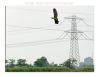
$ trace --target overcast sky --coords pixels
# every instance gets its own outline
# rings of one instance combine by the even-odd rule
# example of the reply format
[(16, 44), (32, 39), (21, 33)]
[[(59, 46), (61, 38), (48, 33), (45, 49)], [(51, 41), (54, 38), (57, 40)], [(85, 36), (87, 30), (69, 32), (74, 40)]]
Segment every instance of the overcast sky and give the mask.
[[(70, 22), (70, 21), (64, 19), (64, 18), (69, 16), (76, 15), (79, 17), (83, 18), (85, 22), (89, 24), (91, 26), (88, 26), (81, 21), (78, 24), (78, 30), (83, 31), (88, 37), (93, 39), (93, 31), (94, 19), (93, 12), (94, 10), (92, 6), (7, 6), (6, 9), (6, 36), (7, 36), (6, 40), (7, 45), (6, 52), (6, 59), (18, 59), (23, 58), (21, 59), (26, 59), (28, 63), (33, 63), (36, 59), (41, 57), (43, 56), (47, 57), (48, 60), (51, 64), (51, 62), (60, 63), (64, 62), (65, 60), (69, 58), (70, 44), (70, 39), (65, 41), (52, 43), (42, 44), (41, 45), (39, 44), (32, 44), (32, 42), (37, 41), (52, 39), (56, 39), (57, 38), (62, 34), (63, 34), (65, 30), (70, 30), (71, 25)], [(82, 61), (87, 57), (93, 57), (94, 48), (93, 44), (93, 40), (92, 41), (88, 40), (79, 40), (79, 46), (80, 60)], [(58, 17), (60, 22), (59, 25), (55, 25), (53, 20), (50, 18), (53, 17), (53, 13), (52, 9), (55, 7), (57, 9), (58, 13)], [(16, 44), (21, 43), (25, 43), (28, 42), (27, 45), (24, 46), (23, 44), (15, 47), (9, 47), (8, 44)], [(42, 28), (40, 29), (31, 29), (33, 28)], [(52, 30), (45, 30), (47, 29), (54, 29)], [(79, 38), (83, 38), (82, 36)], [(70, 36), (69, 34), (68, 36)], [(63, 21), (64, 20), (64, 23)], [(88, 31), (90, 32), (87, 32)]]

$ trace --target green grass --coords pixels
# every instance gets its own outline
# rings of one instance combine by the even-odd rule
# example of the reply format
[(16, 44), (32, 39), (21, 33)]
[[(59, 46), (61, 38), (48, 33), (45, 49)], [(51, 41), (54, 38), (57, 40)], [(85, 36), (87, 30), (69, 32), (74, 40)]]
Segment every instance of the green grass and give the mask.
[(63, 67), (26, 67), (22, 66), (24, 67), (20, 67), (16, 66), (18, 67), (6, 67), (6, 72), (94, 72), (94, 68), (87, 67), (83, 68), (71, 69)]

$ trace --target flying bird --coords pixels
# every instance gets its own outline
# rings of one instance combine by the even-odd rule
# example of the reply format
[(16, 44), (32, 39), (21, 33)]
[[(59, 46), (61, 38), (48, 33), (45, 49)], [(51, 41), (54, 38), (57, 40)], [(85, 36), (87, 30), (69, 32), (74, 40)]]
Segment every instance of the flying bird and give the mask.
[(54, 19), (55, 24), (58, 24), (59, 23), (58, 18), (58, 14), (56, 9), (54, 7), (53, 10), (54, 17), (51, 18)]

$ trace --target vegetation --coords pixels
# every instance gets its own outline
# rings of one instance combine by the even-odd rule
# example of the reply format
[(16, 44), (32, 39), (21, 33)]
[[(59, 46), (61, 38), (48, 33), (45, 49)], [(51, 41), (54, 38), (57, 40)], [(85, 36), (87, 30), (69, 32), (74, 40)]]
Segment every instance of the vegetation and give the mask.
[(44, 67), (49, 66), (49, 63), (45, 57), (40, 57), (42, 58), (38, 59), (34, 62), (34, 66), (40, 67)]
[(22, 66), (26, 65), (26, 60), (24, 59), (20, 59), (18, 60), (17, 61), (17, 65)]
[(6, 64), (6, 69), (4, 69), (8, 72), (93, 72), (94, 71), (94, 67), (92, 66), (87, 66), (80, 68), (75, 68), (72, 64), (76, 62), (76, 60), (72, 59), (74, 60), (69, 59), (64, 62), (61, 64), (55, 64), (54, 62), (50, 63), (48, 61), (46, 57), (42, 57), (38, 59), (37, 59), (34, 63), (33, 65), (29, 64), (27, 64), (25, 59), (18, 59), (15, 65), (15, 60), (13, 59), (5, 60)]
[(8, 72), (93, 72), (95, 70), (92, 68), (87, 68), (89, 67), (85, 68), (81, 68), (73, 69), (62, 67), (33, 67), (35, 66), (30, 67), (22, 66), (24, 67), (19, 67), (15, 66), (17, 67), (10, 67), (12, 68), (7, 67), (6, 70)]
[(75, 68), (75, 66), (74, 66), (77, 61), (78, 60), (73, 59), (69, 59), (63, 63), (63, 67), (64, 66), (68, 68)]

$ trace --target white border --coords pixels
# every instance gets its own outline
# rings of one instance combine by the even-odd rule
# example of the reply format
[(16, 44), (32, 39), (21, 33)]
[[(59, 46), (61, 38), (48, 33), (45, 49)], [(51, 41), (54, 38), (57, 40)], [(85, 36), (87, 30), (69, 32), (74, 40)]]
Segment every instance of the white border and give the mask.
[[(99, 63), (100, 55), (99, 57), (100, 49), (99, 45), (100, 41), (100, 34), (99, 36), (100, 30), (99, 31), (100, 25), (100, 18), (99, 20), (100, 14), (100, 10), (99, 6), (100, 8), (99, 0), (98, 1), (96, 0), (5, 0), (3, 1), (4, 0), (0, 1), (0, 77), (93, 77), (97, 76), (98, 77), (100, 75), (99, 73), (100, 61)], [(86, 72), (88, 73), (83, 72), (79, 73), (78, 71), (78, 73), (74, 72), (76, 73), (69, 72), (65, 72), (53, 73), (55, 72), (51, 73), (31, 73), (33, 72), (27, 73), (29, 72), (21, 73), (13, 73), (5, 72), (5, 4), (6, 6), (11, 5), (26, 5), (31, 6), (35, 4), (39, 3), (41, 2), (45, 3), (44, 4), (48, 2), (55, 3), (64, 3), (65, 5), (65, 1), (67, 5), (71, 4), (72, 5), (94, 5), (95, 7), (95, 27), (94, 25), (95, 29), (95, 51), (94, 49), (95, 55), (95, 72), (90, 73)]]

